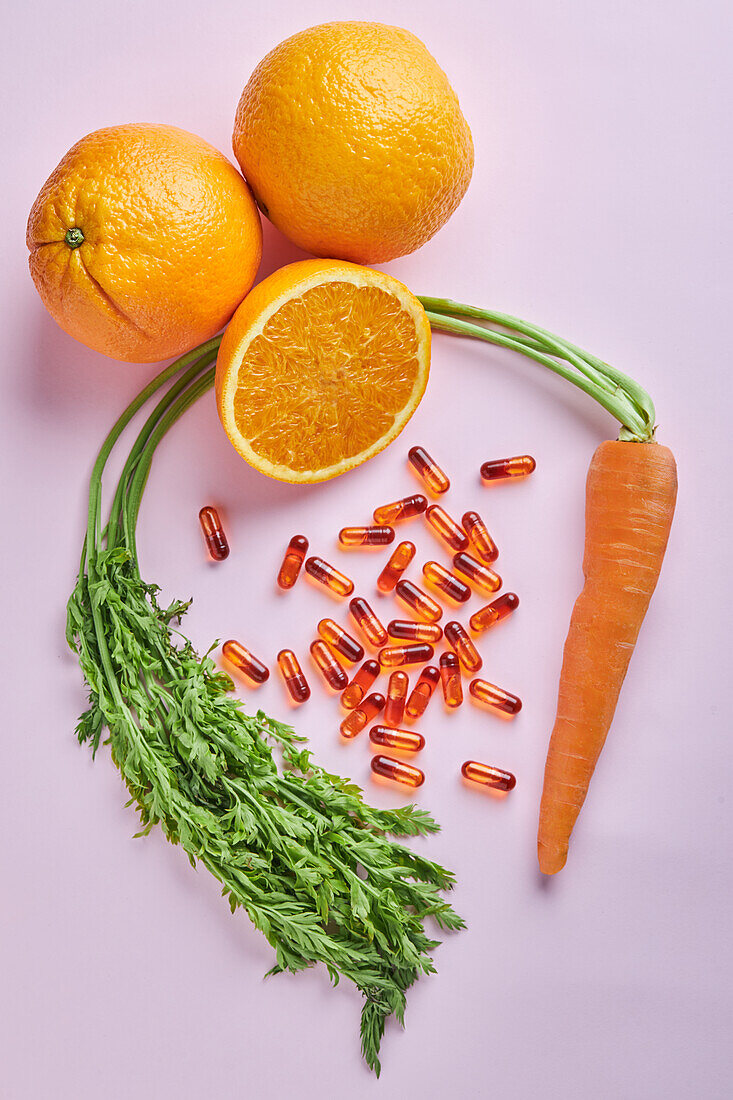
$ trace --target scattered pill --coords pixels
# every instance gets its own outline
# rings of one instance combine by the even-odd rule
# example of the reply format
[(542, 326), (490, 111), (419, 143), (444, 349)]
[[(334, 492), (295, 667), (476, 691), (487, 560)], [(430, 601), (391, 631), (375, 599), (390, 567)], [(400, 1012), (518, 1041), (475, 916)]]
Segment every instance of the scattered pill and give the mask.
[(513, 592), (503, 594), (489, 604), (479, 609), (470, 617), (469, 624), (472, 630), (479, 632), (486, 630), (507, 616), (519, 606), (519, 597)]
[(235, 640), (227, 640), (222, 647), (222, 653), (224, 657), (256, 684), (264, 683), (269, 677), (269, 669), (245, 647), (239, 642)]
[(384, 718), (387, 725), (397, 727), (402, 722), (409, 683), (408, 676), (402, 671), (392, 671), (388, 684)]
[(437, 588), (452, 600), (456, 602), (464, 602), (470, 599), (471, 591), (469, 587), (440, 563), (431, 560), (425, 563), (422, 570), (425, 579), (432, 585)]
[(425, 592), (412, 582), (400, 579), (395, 586), (395, 595), (425, 621), (436, 622), (443, 616), (442, 608)]
[(480, 469), (481, 478), (485, 481), (493, 481), (514, 478), (523, 478), (532, 473), (536, 467), (536, 463), (533, 457), (529, 455), (522, 455), (509, 458), (484, 462)]
[(502, 586), (502, 579), (499, 574), (466, 552), (461, 552), (454, 555), (453, 562), (454, 569), (468, 579), (477, 587), (486, 592), (496, 592)]
[(462, 516), (462, 525), (468, 536), (473, 549), (477, 556), (489, 564), (496, 560), (498, 556), (498, 549), (478, 512), (468, 511)]
[(380, 672), (380, 667), (378, 662), (372, 659), (367, 659), (357, 671), (341, 696), (341, 703), (347, 709), (352, 709), (358, 705), (370, 689)]
[(277, 583), (281, 589), (286, 590), (292, 588), (298, 578), (304, 559), (309, 547), (308, 539), (301, 535), (295, 535), (290, 541), (286, 550), (277, 578)]
[(396, 639), (420, 642), (436, 643), (440, 641), (443, 633), (441, 628), (437, 623), (417, 622), (410, 620), (392, 620), (387, 627), (388, 636)]
[(416, 788), (424, 783), (425, 776), (421, 770), (409, 764), (381, 755), (377, 755), (372, 758), (371, 767), (374, 773), (403, 785)]
[(447, 491), (450, 487), (450, 481), (446, 474), (437, 464), (423, 447), (412, 447), (408, 453), (408, 460), (415, 471), (432, 493), (438, 495)]
[(319, 639), (312, 642), (310, 646), (310, 652), (317, 667), (328, 685), (335, 690), (343, 691), (348, 686), (348, 675), (340, 663), (331, 652), (325, 642)]
[(435, 688), (440, 681), (440, 672), (435, 666), (429, 665), (423, 669), (415, 686), (408, 699), (405, 709), (405, 715), (414, 720), (423, 714), (431, 698)]
[(297, 658), (293, 651), (288, 649), (282, 649), (277, 656), (277, 663), (287, 689), (292, 699), (299, 704), (305, 701), (310, 697), (310, 689)]
[(399, 665), (420, 663), (430, 660), (434, 654), (433, 646), (426, 643), (419, 643), (400, 646), (386, 647), (380, 650), (378, 657), (382, 667), (394, 667)]
[(512, 790), (516, 784), (516, 777), (511, 773), (503, 770), (477, 761), (469, 760), (462, 765), (461, 772), (466, 779), (476, 783), (503, 791)]
[(445, 702), (448, 707), (455, 708), (461, 705), (463, 701), (463, 694), (459, 662), (455, 654), (451, 652), (441, 654), (439, 662), (442, 687)]
[(364, 656), (364, 649), (358, 641), (349, 634), (331, 618), (325, 618), (320, 621), (317, 628), (319, 636), (339, 653), (352, 663), (362, 660)]
[(387, 631), (367, 601), (360, 597), (355, 597), (350, 601), (349, 610), (355, 622), (370, 644), (376, 647), (384, 645), (387, 640)]
[(397, 546), (377, 579), (377, 588), (382, 592), (387, 593), (392, 591), (404, 571), (412, 560), (416, 552), (414, 544), (408, 541), (403, 541)]
[(345, 547), (370, 546), (383, 546), (391, 544), (394, 540), (395, 534), (394, 529), (390, 526), (362, 526), (360, 527), (345, 527), (340, 530), (338, 538), (339, 543)]
[(471, 638), (460, 623), (453, 621), (446, 624), (444, 628), (444, 635), (446, 640), (455, 651), (462, 666), (470, 673), (478, 672), (482, 666), (482, 660)]
[(308, 557), (305, 562), (305, 571), (316, 581), (340, 597), (346, 597), (353, 593), (354, 585), (351, 580), (320, 557)]
[(213, 506), (204, 506), (199, 513), (199, 518), (209, 555), (215, 561), (224, 561), (229, 555), (230, 551), (229, 544), (217, 511)]
[(349, 739), (356, 737), (373, 718), (384, 708), (385, 702), (384, 696), (379, 693), (371, 693), (341, 722), (340, 731), (344, 738)]
[(426, 510), (428, 502), (424, 495), (414, 494), (380, 506), (374, 510), (373, 517), (376, 524), (391, 524), (413, 518)]
[(372, 727), (369, 733), (370, 742), (378, 746), (404, 752), (417, 753), (423, 749), (426, 741), (422, 735), (413, 731), (395, 728), (382, 725), (377, 725)]
[(483, 679), (478, 678), (471, 681), (469, 685), (469, 691), (473, 697), (486, 704), (511, 716), (515, 715), (522, 709), (522, 702), (518, 697)]
[(462, 527), (439, 505), (432, 505), (425, 511), (425, 518), (437, 535), (455, 551), (465, 550), (468, 546), (468, 537)]

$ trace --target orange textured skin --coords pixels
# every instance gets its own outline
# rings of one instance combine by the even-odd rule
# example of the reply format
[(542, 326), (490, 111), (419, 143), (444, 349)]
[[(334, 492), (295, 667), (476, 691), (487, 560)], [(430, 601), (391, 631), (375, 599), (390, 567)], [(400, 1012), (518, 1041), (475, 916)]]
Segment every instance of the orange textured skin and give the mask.
[(263, 212), (290, 240), (311, 253), (367, 264), (382, 263), (414, 251), (431, 238), (455, 211), (469, 184), (473, 166), (473, 140), (453, 89), (434, 58), (414, 35), (404, 29), (367, 22), (337, 22), (316, 26), (288, 38), (269, 53), (255, 69), (241, 97), (235, 119), (233, 150)]
[(671, 450), (656, 443), (604, 442), (597, 448), (588, 473), (586, 503), (586, 536), (583, 568), (586, 582), (575, 604), (564, 649), (556, 718), (547, 756), (538, 835), (539, 868), (546, 874), (554, 874), (565, 865), (571, 832), (587, 793), (589, 783), (612, 721), (621, 687), (662, 565), (675, 508), (677, 489), (676, 465)]
[[(31, 210), (27, 231), (30, 272), (45, 306), (62, 328), (77, 340), (115, 359), (147, 363), (175, 356), (213, 336), (227, 322), (252, 285), (261, 259), (262, 237), (259, 215), (248, 187), (233, 165), (218, 151), (194, 135), (171, 126), (144, 124), (116, 126), (91, 133), (72, 147), (43, 186)], [(83, 244), (73, 249), (64, 241), (67, 231), (76, 227), (84, 234)]]

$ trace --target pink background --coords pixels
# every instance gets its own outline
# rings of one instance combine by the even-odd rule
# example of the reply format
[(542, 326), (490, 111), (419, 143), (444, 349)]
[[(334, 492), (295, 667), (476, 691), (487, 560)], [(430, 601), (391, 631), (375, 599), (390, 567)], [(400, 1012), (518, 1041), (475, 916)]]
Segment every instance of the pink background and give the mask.
[[(730, 150), (724, 148), (731, 91), (729, 4), (517, 0), (510, 4), (414, 2), (146, 2), (37, 2), (18, 4), (5, 27), (3, 141), (6, 158), (3, 232), (4, 385), (2, 415), (5, 568), (3, 748), (0, 766), (4, 912), (0, 1091), (7, 1100), (318, 1096), (580, 1098), (729, 1096), (731, 1064), (730, 685)], [(202, 649), (215, 637), (240, 636), (269, 659), (283, 643), (304, 654), (316, 620), (335, 606), (305, 583), (280, 600), (269, 582), (288, 536), (302, 529), (328, 558), (338, 528), (415, 485), (403, 462), (408, 445), (421, 441), (443, 459), (453, 478), (449, 508), (481, 507), (501, 547), (500, 570), (523, 601), (516, 617), (482, 645), (488, 676), (522, 695), (525, 709), (512, 725), (467, 706), (449, 719), (435, 702), (424, 721), (426, 782), (418, 797), (445, 827), (420, 849), (458, 871), (455, 904), (471, 926), (437, 950), (438, 973), (410, 992), (406, 1033), (387, 1029), (381, 1083), (369, 1076), (357, 1051), (360, 998), (345, 984), (332, 991), (322, 970), (262, 982), (272, 952), (243, 916), (232, 919), (215, 883), (155, 834), (142, 842), (106, 750), (93, 763), (72, 732), (85, 698), (78, 669), (63, 640), (64, 602), (75, 578), (91, 459), (116, 414), (153, 371), (149, 366), (114, 365), (65, 336), (46, 315), (27, 275), (24, 236), (26, 214), (43, 180), (73, 141), (99, 125), (160, 120), (193, 130), (228, 152), (235, 102), (252, 68), (271, 46), (301, 27), (339, 16), (398, 21), (420, 35), (449, 74), (472, 128), (477, 151), (474, 181), (458, 213), (432, 243), (389, 269), (418, 292), (448, 295), (518, 313), (588, 346), (646, 384), (657, 402), (660, 438), (675, 449), (682, 474), (679, 506), (667, 561), (564, 874), (541, 883), (534, 854), (537, 809), (564, 635), (580, 579), (585, 471), (596, 443), (614, 431), (612, 421), (581, 394), (526, 361), (437, 337), (428, 395), (397, 445), (356, 474), (304, 490), (267, 482), (238, 459), (221, 433), (210, 398), (192, 411), (160, 449), (141, 515), (142, 572), (171, 595), (196, 597), (186, 630)], [(402, 793), (371, 783), (366, 738), (344, 747), (336, 737), (337, 711), (312, 677), (314, 698), (293, 717), (325, 765), (356, 778), (380, 806), (401, 803)], [(234, 552), (225, 566), (211, 567), (203, 557), (196, 510), (210, 499), (223, 505)], [(515, 770), (518, 788), (503, 802), (462, 786), (457, 769), (470, 756)], [(475, 473), (485, 457), (534, 452), (538, 472), (525, 484), (487, 491)], [(267, 226), (263, 275), (297, 253)], [(275, 675), (247, 704), (289, 714)], [(368, 594), (378, 563), (367, 555), (348, 558), (349, 570)], [(422, 557), (437, 545), (420, 531)]]

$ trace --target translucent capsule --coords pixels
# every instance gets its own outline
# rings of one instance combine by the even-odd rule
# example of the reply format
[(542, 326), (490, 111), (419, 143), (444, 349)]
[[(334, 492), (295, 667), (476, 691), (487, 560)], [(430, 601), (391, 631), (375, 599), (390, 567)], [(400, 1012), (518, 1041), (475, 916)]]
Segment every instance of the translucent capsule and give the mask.
[(390, 726), (399, 726), (403, 719), (405, 704), (409, 682), (408, 677), (403, 671), (394, 671), (390, 677), (388, 685), (384, 717), (385, 722)]
[(419, 663), (430, 660), (434, 654), (433, 646), (426, 643), (419, 643), (383, 648), (378, 654), (381, 667), (391, 667)]
[(208, 552), (212, 559), (216, 561), (223, 561), (229, 556), (230, 550), (227, 538), (221, 523), (217, 510), (212, 506), (204, 506), (199, 513), (199, 518)]
[(287, 590), (293, 587), (299, 575), (304, 559), (309, 547), (308, 539), (301, 535), (295, 535), (290, 541), (286, 550), (277, 578), (277, 583), (281, 589)]
[(476, 587), (488, 592), (495, 592), (502, 586), (502, 579), (498, 573), (488, 567), (466, 552), (461, 552), (454, 555), (453, 564), (455, 570), (470, 580)]
[(374, 521), (378, 524), (391, 524), (409, 519), (421, 514), (425, 511), (428, 503), (425, 495), (414, 494), (378, 507), (373, 512)]
[(400, 579), (395, 586), (395, 595), (425, 621), (436, 622), (443, 616), (442, 608), (425, 592), (412, 582)]
[(463, 701), (463, 694), (459, 662), (455, 654), (451, 652), (441, 654), (439, 662), (442, 687), (446, 705), (451, 708), (455, 708), (461, 705)]
[(309, 647), (314, 662), (328, 685), (335, 690), (343, 691), (348, 683), (348, 676), (342, 665), (333, 655), (323, 640), (314, 640)]
[(420, 787), (424, 782), (425, 777), (423, 772), (419, 769), (402, 761), (397, 760), (381, 755), (377, 755), (372, 758), (371, 765), (372, 771), (382, 777), (413, 788)]
[(371, 693), (341, 722), (340, 731), (343, 737), (349, 739), (356, 737), (373, 718), (384, 708), (385, 702), (384, 696), (379, 693)]
[(377, 588), (382, 592), (387, 593), (392, 591), (403, 573), (414, 557), (416, 550), (414, 544), (408, 541), (403, 541), (397, 546), (377, 579)]
[(507, 616), (519, 606), (519, 597), (513, 592), (503, 594), (489, 604), (479, 609), (470, 617), (469, 624), (472, 630), (476, 632), (484, 631)]
[(415, 471), (432, 493), (438, 495), (446, 492), (450, 487), (450, 479), (423, 447), (412, 447), (408, 453), (408, 460)]
[(369, 659), (358, 669), (351, 681), (341, 696), (341, 703), (347, 709), (352, 709), (357, 706), (365, 696), (373, 684), (380, 672), (380, 667), (377, 661)]
[(349, 634), (331, 618), (326, 618), (319, 621), (317, 629), (320, 637), (349, 661), (354, 663), (363, 659), (364, 655), (364, 649), (358, 641)]
[(459, 551), (467, 549), (468, 545), (468, 538), (462, 527), (439, 505), (432, 505), (426, 510), (425, 518), (438, 536), (454, 550)]
[(260, 684), (265, 682), (269, 677), (269, 669), (237, 640), (227, 640), (222, 647), (222, 655), (242, 673), (255, 683)]
[(428, 582), (441, 591), (452, 600), (461, 603), (467, 601), (471, 595), (471, 591), (468, 586), (440, 563), (431, 560), (425, 563), (422, 570), (424, 576)]
[(345, 597), (353, 594), (354, 586), (352, 581), (334, 567), (321, 558), (312, 556), (306, 559), (305, 570), (313, 579), (340, 597)]
[(471, 638), (460, 623), (453, 621), (446, 624), (444, 630), (445, 639), (455, 651), (462, 666), (470, 673), (478, 672), (482, 666), (482, 660)]
[(378, 647), (383, 645), (387, 640), (387, 631), (367, 601), (362, 598), (354, 598), (350, 601), (349, 610), (354, 620), (371, 645)]
[(292, 699), (297, 703), (302, 703), (310, 697), (310, 689), (297, 658), (293, 651), (288, 649), (282, 649), (277, 656), (277, 663), (287, 689)]
[(491, 563), (498, 558), (498, 550), (480, 515), (474, 511), (467, 511), (462, 518), (462, 525), (468, 536), (475, 554), (485, 562)]
[(396, 639), (420, 642), (436, 643), (440, 641), (443, 633), (441, 627), (435, 623), (417, 622), (410, 620), (392, 620), (389, 624), (387, 629), (389, 636)]
[(503, 770), (477, 761), (469, 760), (462, 765), (461, 770), (464, 777), (473, 782), (502, 791), (510, 791), (516, 786), (516, 777), (511, 773)]
[(511, 716), (515, 715), (522, 709), (522, 702), (518, 697), (483, 679), (478, 678), (471, 681), (469, 685), (469, 691), (473, 697), (486, 704)]
[(391, 544), (394, 540), (395, 534), (394, 529), (390, 526), (376, 526), (345, 527), (339, 531), (338, 542), (345, 547), (372, 546), (383, 546)]
[(485, 481), (493, 481), (514, 478), (523, 478), (532, 473), (536, 467), (536, 463), (533, 457), (529, 455), (522, 455), (504, 459), (487, 461), (483, 463), (480, 469), (481, 478)]
[(439, 670), (435, 666), (429, 665), (423, 669), (415, 686), (408, 699), (405, 709), (405, 715), (414, 720), (423, 714), (431, 698), (435, 688), (441, 679)]
[(399, 751), (415, 753), (421, 751), (425, 745), (425, 740), (422, 735), (413, 731), (393, 728), (389, 726), (377, 725), (371, 728), (369, 735), (371, 743), (381, 747)]

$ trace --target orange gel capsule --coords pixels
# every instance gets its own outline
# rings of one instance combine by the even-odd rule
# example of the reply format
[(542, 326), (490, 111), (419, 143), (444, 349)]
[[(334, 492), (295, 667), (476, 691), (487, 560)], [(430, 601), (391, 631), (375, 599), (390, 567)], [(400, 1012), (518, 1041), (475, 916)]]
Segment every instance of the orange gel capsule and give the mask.
[(412, 447), (408, 453), (408, 459), (410, 464), (432, 493), (438, 495), (446, 492), (450, 487), (450, 479), (423, 447)]
[(523, 478), (532, 473), (536, 467), (536, 463), (533, 457), (529, 455), (522, 455), (509, 458), (484, 462), (480, 469), (481, 478), (485, 481), (493, 481), (514, 478)]
[(309, 647), (314, 662), (328, 685), (335, 690), (343, 691), (348, 683), (348, 677), (343, 667), (330, 651), (323, 640), (314, 640)]
[(446, 652), (441, 655), (439, 663), (443, 693), (446, 705), (451, 708), (455, 708), (461, 705), (463, 701), (463, 694), (459, 663), (458, 659), (454, 653)]
[(295, 535), (290, 541), (286, 550), (277, 579), (277, 583), (281, 589), (286, 590), (292, 588), (298, 577), (309, 546), (308, 538), (301, 535)]
[(441, 627), (435, 623), (416, 622), (411, 620), (392, 620), (389, 624), (387, 629), (389, 636), (396, 639), (423, 642), (436, 643), (440, 641), (443, 633)]
[(391, 524), (413, 518), (426, 510), (428, 501), (424, 495), (414, 494), (378, 507), (373, 512), (374, 521), (378, 524)]
[(369, 659), (358, 669), (351, 681), (341, 696), (341, 703), (347, 709), (352, 709), (360, 703), (373, 684), (380, 672), (380, 667), (377, 661)]
[(387, 631), (367, 601), (362, 598), (354, 598), (350, 601), (349, 609), (352, 616), (358, 626), (371, 645), (378, 647), (383, 645), (387, 640)]
[(467, 549), (468, 545), (468, 538), (462, 527), (439, 505), (432, 505), (426, 510), (425, 518), (438, 536), (454, 550), (459, 551)]
[(440, 563), (431, 560), (425, 563), (422, 570), (424, 576), (428, 582), (441, 591), (452, 600), (461, 603), (470, 599), (471, 591), (468, 586)]
[(388, 685), (384, 717), (385, 722), (390, 726), (399, 726), (403, 718), (409, 680), (407, 675), (401, 671), (396, 671), (391, 674)]
[(392, 591), (404, 571), (412, 560), (416, 552), (414, 544), (408, 541), (403, 541), (396, 547), (377, 580), (377, 588), (382, 592), (387, 593)]
[(507, 616), (519, 606), (519, 597), (513, 592), (503, 594), (489, 604), (481, 608), (472, 615), (469, 621), (471, 629), (476, 632), (484, 631)]
[(395, 534), (394, 529), (390, 526), (377, 526), (345, 527), (340, 530), (338, 538), (339, 543), (345, 547), (372, 546), (383, 546), (391, 544), (394, 540)]
[(269, 677), (269, 669), (237, 640), (227, 640), (222, 647), (222, 655), (252, 681), (258, 684), (264, 683)]
[(354, 584), (350, 579), (321, 558), (317, 557), (308, 557), (305, 563), (305, 571), (316, 581), (340, 597), (345, 597), (353, 594)]
[(426, 593), (416, 585), (409, 581), (399, 580), (395, 587), (395, 595), (425, 621), (436, 622), (441, 618), (443, 613), (441, 607)]
[(371, 743), (378, 746), (399, 751), (415, 753), (421, 751), (425, 745), (425, 740), (422, 735), (410, 730), (399, 729), (382, 725), (376, 725), (371, 728), (369, 735)]
[(469, 672), (474, 673), (479, 671), (482, 666), (482, 660), (471, 638), (460, 623), (453, 621), (445, 625), (444, 631), (445, 639), (455, 651), (462, 666)]
[(515, 715), (522, 709), (522, 702), (518, 697), (483, 679), (478, 678), (471, 681), (469, 685), (469, 691), (473, 697), (486, 704), (511, 716)]
[(422, 663), (431, 659), (434, 654), (433, 646), (426, 643), (420, 643), (383, 648), (378, 654), (381, 667), (393, 667), (408, 664)]
[(203, 532), (207, 549), (212, 559), (216, 561), (223, 561), (229, 556), (230, 550), (227, 538), (222, 526), (217, 510), (212, 506), (204, 506), (199, 513), (199, 519)]
[(424, 783), (425, 776), (421, 770), (411, 765), (382, 755), (377, 755), (372, 758), (371, 767), (374, 773), (403, 785), (416, 788)]
[(277, 654), (277, 663), (287, 689), (292, 699), (299, 704), (305, 701), (310, 697), (310, 689), (296, 656), (292, 650), (284, 649)]
[(503, 770), (477, 761), (469, 760), (462, 765), (461, 770), (464, 777), (473, 782), (502, 791), (512, 790), (516, 784), (516, 777), (511, 773)]
[(495, 592), (502, 586), (502, 579), (499, 574), (480, 562), (470, 554), (461, 551), (453, 556), (453, 565), (457, 572), (469, 579), (477, 587), (487, 592)]
[(319, 621), (317, 629), (320, 637), (349, 661), (353, 663), (362, 660), (365, 651), (358, 641), (345, 631), (332, 618), (326, 618)]
[(468, 536), (475, 554), (484, 561), (490, 564), (498, 558), (498, 549), (487, 529), (480, 515), (474, 511), (467, 511), (462, 518), (462, 525)]
[(435, 666), (429, 665), (423, 669), (415, 687), (408, 698), (405, 710), (405, 715), (414, 720), (423, 714), (431, 698), (435, 688), (440, 681), (440, 672)]
[(344, 738), (351, 739), (357, 736), (364, 728), (383, 708), (385, 704), (384, 696), (379, 693), (372, 693), (363, 700), (342, 722), (340, 726), (340, 732)]

